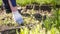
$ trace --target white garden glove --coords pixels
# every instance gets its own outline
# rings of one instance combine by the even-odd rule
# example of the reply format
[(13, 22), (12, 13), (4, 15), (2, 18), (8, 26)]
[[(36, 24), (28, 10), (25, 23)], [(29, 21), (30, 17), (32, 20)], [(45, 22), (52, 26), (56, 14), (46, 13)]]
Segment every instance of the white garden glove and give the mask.
[(18, 11), (14, 11), (16, 12), (12, 12), (13, 18), (18, 24), (22, 24), (23, 23), (23, 19), (21, 15)]

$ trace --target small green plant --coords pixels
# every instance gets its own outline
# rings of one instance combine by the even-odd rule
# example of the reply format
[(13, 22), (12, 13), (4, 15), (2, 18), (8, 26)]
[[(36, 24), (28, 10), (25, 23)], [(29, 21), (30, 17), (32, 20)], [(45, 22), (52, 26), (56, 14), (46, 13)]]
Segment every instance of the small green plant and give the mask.
[(27, 27), (23, 27), (22, 29), (21, 27), (20, 34), (28, 34), (29, 32), (28, 28)]

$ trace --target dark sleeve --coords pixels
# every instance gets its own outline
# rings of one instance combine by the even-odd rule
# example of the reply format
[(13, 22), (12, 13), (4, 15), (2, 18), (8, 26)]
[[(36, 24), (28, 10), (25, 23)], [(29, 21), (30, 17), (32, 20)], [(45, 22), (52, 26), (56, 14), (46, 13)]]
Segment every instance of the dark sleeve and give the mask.
[(8, 3), (8, 0), (2, 0), (6, 9), (9, 9), (10, 7)]
[(8, 1), (9, 0), (2, 0), (4, 4), (5, 10), (6, 8), (6, 13), (10, 13), (11, 11)]
[(11, 0), (11, 2), (14, 8), (16, 5), (16, 0)]

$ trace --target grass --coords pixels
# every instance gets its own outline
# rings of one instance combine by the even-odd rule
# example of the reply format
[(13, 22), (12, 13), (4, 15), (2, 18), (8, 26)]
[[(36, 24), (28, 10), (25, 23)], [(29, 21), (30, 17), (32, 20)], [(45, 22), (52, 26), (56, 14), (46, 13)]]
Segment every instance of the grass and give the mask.
[[(21, 5), (19, 6), (24, 6), (28, 4), (31, 4), (35, 2), (41, 5), (44, 4), (53, 4), (54, 6), (55, 3), (58, 4), (60, 3), (57, 3), (58, 1), (57, 0), (17, 0), (17, 4)], [(56, 1), (57, 1), (56, 3), (55, 1)], [(21, 1), (21, 2), (20, 3), (20, 1)]]
[(2, 4), (2, 0), (0, 0), (0, 6)]

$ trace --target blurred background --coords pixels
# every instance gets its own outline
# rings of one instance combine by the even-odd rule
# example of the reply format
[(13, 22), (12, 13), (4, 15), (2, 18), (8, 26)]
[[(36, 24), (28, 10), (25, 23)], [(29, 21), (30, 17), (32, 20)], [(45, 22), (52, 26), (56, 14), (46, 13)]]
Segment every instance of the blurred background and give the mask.
[[(60, 34), (60, 0), (16, 0), (17, 4), (17, 8), (19, 12), (23, 17), (24, 22), (24, 26), (20, 26), (20, 27), (18, 30), (17, 28), (14, 30), (10, 30), (9, 32), (9, 29), (7, 33), (6, 31), (2, 34), (8, 34), (6, 33), (11, 34)], [(0, 0), (0, 31), (2, 31), (2, 30), (7, 28), (8, 30), (10, 27), (16, 27), (19, 25), (13, 20), (12, 16), (12, 13), (10, 12), (11, 13), (6, 13), (5, 9), (2, 10), (2, 0)], [(15, 28), (11, 28), (13, 29)]]

